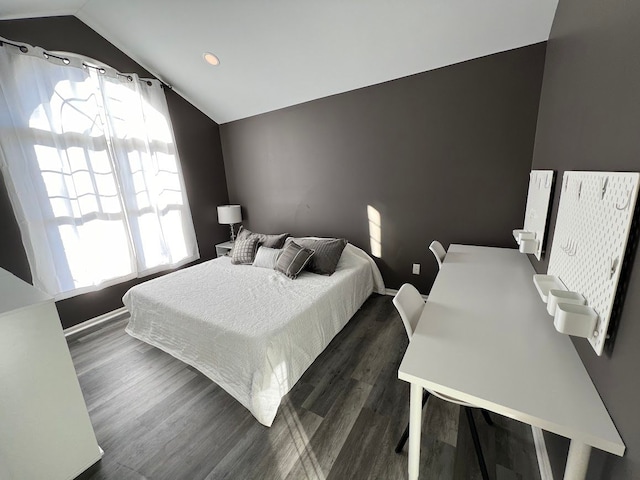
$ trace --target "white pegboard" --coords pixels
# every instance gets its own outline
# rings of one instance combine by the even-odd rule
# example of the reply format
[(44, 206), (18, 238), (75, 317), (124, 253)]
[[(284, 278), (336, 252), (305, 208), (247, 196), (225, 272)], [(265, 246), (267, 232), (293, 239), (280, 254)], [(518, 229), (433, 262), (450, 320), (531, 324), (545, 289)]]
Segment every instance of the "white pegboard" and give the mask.
[(582, 294), (588, 303), (598, 314), (598, 318), (595, 331), (588, 339), (598, 355), (602, 353), (615, 297), (636, 203), (640, 174), (636, 172), (631, 173), (609, 172), (568, 172), (564, 173), (560, 201), (548, 270), (548, 274), (558, 276), (568, 289)]
[(552, 170), (532, 170), (530, 173), (529, 190), (528, 191), (523, 230), (535, 233), (535, 237), (537, 244), (535, 255), (539, 261), (541, 258), (545, 235), (547, 220), (553, 182), (555, 172)]

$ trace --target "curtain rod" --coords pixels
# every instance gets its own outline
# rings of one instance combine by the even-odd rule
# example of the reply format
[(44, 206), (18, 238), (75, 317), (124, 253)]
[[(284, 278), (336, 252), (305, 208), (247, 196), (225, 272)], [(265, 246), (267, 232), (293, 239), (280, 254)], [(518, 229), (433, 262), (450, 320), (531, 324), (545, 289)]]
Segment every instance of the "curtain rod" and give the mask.
[(23, 53), (27, 53), (29, 48), (24, 45), (13, 43), (9, 41), (0, 39), (0, 47), (4, 45), (5, 43), (7, 44), (15, 47), (19, 49)]
[[(0, 48), (5, 44), (18, 48), (21, 53), (29, 53), (29, 48), (25, 45), (16, 43), (0, 38)], [(48, 52), (43, 50), (43, 58), (48, 59), (51, 57), (55, 58), (61, 61), (66, 65), (70, 64), (69, 58), (64, 57), (54, 54)], [(83, 61), (82, 64), (83, 68), (90, 68), (96, 70), (102, 74), (106, 74), (106, 69), (103, 67), (99, 67), (91, 65)], [(128, 81), (133, 81), (133, 76), (129, 74), (124, 74), (114, 69), (116, 75), (127, 78)], [(172, 91), (172, 86), (154, 75), (155, 79), (159, 81), (162, 86)], [(140, 80), (150, 85), (150, 80), (141, 78)]]

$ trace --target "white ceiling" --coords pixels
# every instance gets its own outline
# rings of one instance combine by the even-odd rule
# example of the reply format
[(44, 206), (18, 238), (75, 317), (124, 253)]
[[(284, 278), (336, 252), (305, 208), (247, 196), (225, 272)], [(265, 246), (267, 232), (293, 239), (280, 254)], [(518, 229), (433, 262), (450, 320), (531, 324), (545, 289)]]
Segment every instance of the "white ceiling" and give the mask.
[[(71, 14), (76, 16), (147, 69), (172, 85), (176, 91), (219, 124), (491, 54), (547, 40), (558, 0), (315, 0), (134, 0), (0, 0), (0, 19)], [(201, 57), (206, 50), (215, 53), (222, 61), (218, 67), (208, 66)]]

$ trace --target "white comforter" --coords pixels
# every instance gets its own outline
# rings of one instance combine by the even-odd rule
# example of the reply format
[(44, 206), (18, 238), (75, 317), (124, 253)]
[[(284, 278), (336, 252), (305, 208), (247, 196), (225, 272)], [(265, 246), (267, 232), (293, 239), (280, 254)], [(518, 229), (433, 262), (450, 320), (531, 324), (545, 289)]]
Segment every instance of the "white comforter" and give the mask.
[(122, 299), (132, 315), (126, 330), (129, 334), (159, 348), (199, 370), (232, 395), (256, 417), (258, 421), (267, 426), (272, 424), (282, 397), (289, 391), (315, 359), (355, 313), (372, 292), (384, 293), (384, 285), (379, 271), (372, 259), (361, 250), (348, 243), (333, 276), (323, 276), (304, 272), (294, 281), (273, 270), (247, 266), (231, 265), (229, 257), (222, 257), (143, 283), (129, 290)]

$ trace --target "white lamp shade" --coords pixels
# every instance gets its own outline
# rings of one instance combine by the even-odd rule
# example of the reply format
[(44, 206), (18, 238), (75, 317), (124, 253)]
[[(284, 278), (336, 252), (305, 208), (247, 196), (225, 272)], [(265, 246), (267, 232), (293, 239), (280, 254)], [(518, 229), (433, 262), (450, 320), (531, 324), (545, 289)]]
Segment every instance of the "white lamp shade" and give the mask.
[(241, 205), (224, 205), (217, 207), (218, 216), (218, 220), (219, 224), (234, 224), (242, 222), (241, 209)]

